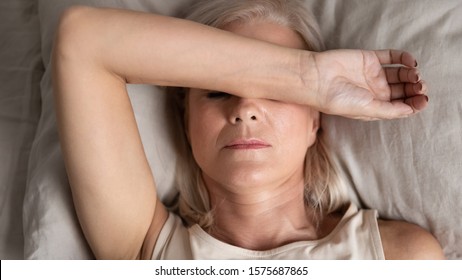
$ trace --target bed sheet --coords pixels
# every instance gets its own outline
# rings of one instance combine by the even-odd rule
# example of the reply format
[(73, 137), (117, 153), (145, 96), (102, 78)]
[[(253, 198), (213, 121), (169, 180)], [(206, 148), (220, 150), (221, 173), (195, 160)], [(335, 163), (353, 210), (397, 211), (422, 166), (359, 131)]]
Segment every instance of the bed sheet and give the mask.
[[(328, 48), (405, 49), (416, 55), (423, 77), (428, 81), (430, 102), (429, 108), (417, 116), (402, 120), (371, 122), (362, 122), (331, 116), (324, 117), (323, 125), (343, 175), (349, 185), (352, 199), (365, 208), (377, 208), (381, 217), (406, 220), (418, 224), (432, 232), (443, 246), (446, 256), (451, 259), (462, 259), (462, 225), (458, 214), (462, 209), (462, 78), (462, 55), (459, 49), (462, 44), (462, 2), (449, 0), (440, 1), (422, 0), (340, 0), (318, 1), (305, 1), (319, 20)], [(52, 40), (59, 14), (71, 4), (118, 7), (175, 15), (192, 0), (163, 1), (159, 0), (37, 0), (8, 0), (0, 5), (1, 26), (0, 61), (6, 62), (0, 66), (0, 150), (3, 156), (0, 165), (1, 203), (0, 258), (55, 259), (85, 259), (93, 257), (79, 228), (73, 207), (57, 137), (53, 108), (49, 64)], [(152, 124), (164, 123), (170, 113), (165, 108), (165, 97), (158, 87), (138, 85), (128, 87), (148, 159), (155, 175), (161, 197), (168, 202), (174, 197), (173, 175), (176, 156), (170, 142), (175, 135), (165, 126)]]
[(421, 72), (429, 87), (429, 107), (418, 115), (409, 119), (365, 123), (332, 116), (325, 119), (331, 145), (349, 183), (354, 197), (365, 208), (378, 208), (381, 218), (400, 219), (415, 223), (432, 232), (443, 246), (447, 258), (462, 259), (462, 227), (459, 214), (462, 210), (462, 54), (460, 50), (462, 43), (462, 1), (401, 0), (370, 1), (318, 1), (316, 9), (329, 48), (354, 48), (377, 49), (391, 48), (409, 50), (417, 57)]
[(26, 184), (28, 159), (40, 113), (40, 100), (39, 83), (44, 70), (41, 62), (40, 47), (40, 38), (37, 5), (36, 1), (22, 0), (1, 0), (0, 5), (0, 154), (0, 259), (23, 259), (23, 246), (22, 207)]

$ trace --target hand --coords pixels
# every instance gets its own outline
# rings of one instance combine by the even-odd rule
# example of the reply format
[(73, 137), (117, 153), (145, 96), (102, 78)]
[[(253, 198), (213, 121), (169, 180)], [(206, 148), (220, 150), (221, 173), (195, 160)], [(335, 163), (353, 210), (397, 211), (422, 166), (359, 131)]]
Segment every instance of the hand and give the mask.
[(423, 110), (428, 105), (427, 88), (425, 82), (421, 80), (420, 74), (417, 68), (417, 63), (415, 59), (410, 53), (396, 50), (365, 51), (361, 50), (333, 50), (314, 54), (315, 63), (318, 71), (319, 82), (316, 105), (317, 109), (325, 113), (339, 115), (351, 118), (367, 120), (402, 118)]

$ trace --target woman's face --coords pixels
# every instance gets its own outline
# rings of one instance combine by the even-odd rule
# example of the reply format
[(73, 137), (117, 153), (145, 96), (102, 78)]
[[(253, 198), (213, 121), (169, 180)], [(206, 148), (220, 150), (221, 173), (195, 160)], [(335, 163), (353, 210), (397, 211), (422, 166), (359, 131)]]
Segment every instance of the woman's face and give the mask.
[[(304, 182), (304, 161), (307, 149), (314, 143), (319, 123), (319, 113), (306, 106), (263, 99), (246, 99), (224, 93), (220, 93), (197, 89), (191, 89), (188, 99), (188, 109), (187, 124), (188, 136), (195, 160), (202, 170), (204, 180), (207, 186), (216, 185), (225, 186), (231, 191), (255, 191), (254, 187), (259, 187), (271, 185), (275, 186), (290, 182), (296, 184)], [(250, 37), (293, 48), (304, 49), (306, 45), (298, 34), (290, 29), (271, 23), (254, 22), (246, 25), (236, 23), (228, 25), (223, 29), (245, 36)]]

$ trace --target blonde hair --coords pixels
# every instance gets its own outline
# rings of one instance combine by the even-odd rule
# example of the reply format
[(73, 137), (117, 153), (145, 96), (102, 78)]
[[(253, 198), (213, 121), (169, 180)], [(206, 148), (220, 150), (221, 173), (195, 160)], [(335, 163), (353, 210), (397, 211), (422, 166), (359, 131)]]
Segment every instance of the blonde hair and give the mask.
[[(254, 20), (261, 20), (279, 24), (298, 32), (304, 40), (311, 51), (324, 51), (324, 44), (318, 26), (312, 13), (305, 8), (302, 1), (292, 0), (203, 0), (197, 2), (188, 12), (187, 19), (217, 28), (221, 28), (228, 24), (237, 21), (244, 23)], [(213, 210), (210, 205), (210, 200), (207, 189), (202, 179), (201, 169), (194, 160), (191, 149), (185, 134), (188, 115), (188, 106), (185, 100), (186, 93), (184, 88), (181, 93), (176, 94), (179, 115), (184, 117), (179, 121), (183, 131), (183, 138), (180, 148), (180, 157), (177, 163), (177, 174), (176, 181), (180, 194), (178, 203), (179, 213), (188, 225), (199, 224), (202, 228), (207, 229), (213, 225)], [(317, 210), (319, 217), (327, 213), (335, 212), (344, 206), (348, 200), (346, 189), (339, 177), (337, 170), (330, 156), (320, 128), (315, 142), (307, 151), (305, 162), (305, 198), (306, 206)]]

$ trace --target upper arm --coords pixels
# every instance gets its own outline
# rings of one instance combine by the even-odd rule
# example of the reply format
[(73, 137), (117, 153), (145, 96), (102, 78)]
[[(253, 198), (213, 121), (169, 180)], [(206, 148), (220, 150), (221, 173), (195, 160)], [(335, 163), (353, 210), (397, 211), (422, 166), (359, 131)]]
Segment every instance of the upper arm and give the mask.
[(433, 235), (416, 225), (399, 221), (391, 221), (379, 220), (379, 228), (386, 259), (402, 259), (406, 260), (411, 259), (430, 259), (432, 260), (445, 258), (443, 251), (440, 245)]
[(85, 15), (85, 9), (70, 10), (63, 16), (54, 49), (53, 60), (53, 75), (55, 99), (61, 144), (76, 209), (84, 233), (93, 251), (97, 258), (138, 258), (149, 233), (157, 234), (166, 216), (166, 210), (159, 205), (153, 176), (144, 152), (123, 77), (118, 76), (107, 70), (98, 59), (98, 49), (86, 47), (96, 42), (98, 34), (88, 34), (91, 23)]

